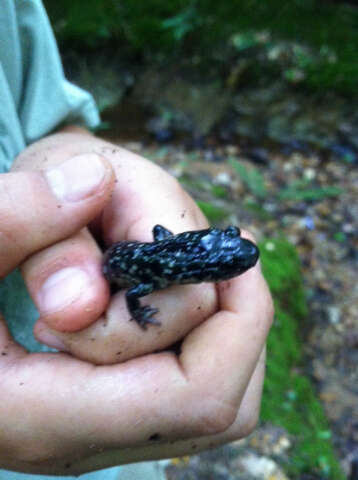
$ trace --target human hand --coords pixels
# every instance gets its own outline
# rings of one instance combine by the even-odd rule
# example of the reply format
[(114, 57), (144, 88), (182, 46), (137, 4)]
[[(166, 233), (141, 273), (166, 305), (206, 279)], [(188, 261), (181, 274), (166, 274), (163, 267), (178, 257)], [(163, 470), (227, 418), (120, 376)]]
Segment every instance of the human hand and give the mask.
[[(10, 345), (6, 369), (11, 365), (14, 375), (5, 378), (3, 391), (12, 398), (11, 413), (1, 406), (0, 421), (7, 422), (1, 432), (10, 432), (10, 447), (12, 463), (4, 463), (4, 467), (44, 473), (78, 473), (119, 463), (177, 455), (216, 445), (247, 434), (257, 421), (264, 369), (264, 343), (272, 317), (272, 302), (258, 265), (243, 276), (219, 285), (217, 289), (212, 285), (181, 286), (153, 294), (149, 301), (160, 308), (163, 327), (149, 329), (144, 334), (133, 322), (129, 322), (122, 293), (116, 294), (107, 312), (107, 322), (101, 319), (80, 332), (56, 334), (72, 354), (100, 363), (109, 363), (118, 360), (118, 348), (122, 348), (124, 358), (134, 358), (120, 365), (96, 367), (62, 354), (26, 355), (20, 347)], [(24, 168), (32, 156), (31, 169), (40, 167), (45, 156), (55, 163), (66, 156), (93, 151), (105, 154), (116, 167), (118, 181), (112, 200), (92, 225), (92, 231), (103, 229), (105, 237), (111, 242), (120, 238), (148, 239), (153, 224), (160, 222), (175, 231), (205, 227), (205, 221), (193, 203), (173, 180), (160, 170), (141, 159), (91, 137), (66, 134), (50, 139), (25, 153), (15, 167)], [(66, 330), (73, 324), (78, 329), (94, 321), (93, 309), (95, 305), (105, 305), (108, 300), (105, 290), (100, 289), (102, 278), (93, 277), (94, 286), (89, 293), (85, 289), (68, 303), (58, 303), (58, 309), (52, 312), (42, 310), (38, 295), (47, 278), (61, 267), (69, 269), (79, 265), (85, 272), (90, 264), (99, 266), (98, 248), (88, 231), (77, 234), (35, 254), (24, 264), (23, 269), (28, 286), (40, 308), (41, 320), (36, 328), (48, 332), (48, 325)], [(184, 335), (180, 356), (167, 352), (149, 354), (155, 350), (163, 348)], [(25, 402), (32, 414), (25, 418), (19, 435), (17, 420)], [(31, 432), (32, 439), (29, 446), (24, 433)], [(4, 343), (9, 344), (8, 334), (3, 330)]]

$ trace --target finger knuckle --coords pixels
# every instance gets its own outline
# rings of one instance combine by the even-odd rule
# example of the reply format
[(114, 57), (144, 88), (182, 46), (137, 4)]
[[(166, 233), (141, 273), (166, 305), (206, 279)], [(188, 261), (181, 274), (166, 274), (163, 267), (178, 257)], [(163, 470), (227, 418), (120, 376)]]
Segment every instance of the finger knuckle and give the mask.
[(240, 428), (238, 432), (238, 437), (240, 438), (244, 438), (250, 435), (256, 428), (259, 422), (259, 418), (260, 418), (258, 409), (253, 410), (252, 408), (251, 410), (243, 413), (240, 424)]
[(234, 406), (218, 400), (212, 397), (213, 398), (207, 398), (204, 403), (201, 397), (200, 402), (200, 416), (195, 415), (194, 421), (197, 421), (200, 430), (202, 435), (208, 435), (221, 433), (227, 430), (232, 425), (236, 418), (237, 410)]
[(27, 442), (20, 447), (18, 446), (11, 449), (11, 458), (20, 464), (24, 464), (28, 466), (34, 466), (32, 467), (47, 465), (53, 462), (55, 457), (55, 453), (52, 448), (48, 445), (40, 444), (37, 442)]

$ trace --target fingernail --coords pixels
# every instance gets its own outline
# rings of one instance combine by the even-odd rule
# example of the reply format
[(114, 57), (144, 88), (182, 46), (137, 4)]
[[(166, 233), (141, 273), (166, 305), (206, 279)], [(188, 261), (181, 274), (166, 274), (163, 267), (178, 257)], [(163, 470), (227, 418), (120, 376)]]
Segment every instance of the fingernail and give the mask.
[(45, 328), (41, 329), (36, 330), (36, 339), (40, 342), (48, 346), (56, 349), (62, 351), (66, 351), (68, 350), (62, 340), (57, 336), (56, 336), (50, 331)]
[(61, 310), (76, 300), (84, 294), (87, 294), (91, 292), (93, 287), (91, 279), (87, 273), (81, 269), (76, 267), (68, 267), (57, 271), (46, 279), (39, 291), (37, 295), (36, 302), (41, 315), (57, 312)]
[(90, 153), (76, 156), (50, 169), (45, 172), (50, 187), (57, 198), (62, 201), (76, 201), (84, 199), (95, 192), (105, 177), (106, 169), (103, 162), (97, 154)]

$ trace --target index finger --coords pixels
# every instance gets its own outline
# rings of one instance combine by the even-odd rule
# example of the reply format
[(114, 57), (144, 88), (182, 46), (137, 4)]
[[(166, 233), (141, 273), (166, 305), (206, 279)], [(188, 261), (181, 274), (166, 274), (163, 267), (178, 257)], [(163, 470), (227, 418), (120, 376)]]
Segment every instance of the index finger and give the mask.
[[(30, 255), (69, 236), (84, 226), (99, 213), (110, 196), (114, 181), (112, 169), (105, 158), (91, 153), (70, 158), (55, 167), (35, 172), (13, 172), (0, 175), (0, 276), (4, 276)], [(84, 179), (82, 170), (86, 164), (88, 176)]]
[(154, 225), (161, 224), (176, 233), (204, 228), (208, 226), (207, 220), (192, 198), (186, 193), (177, 180), (160, 167), (138, 155), (118, 147), (107, 153), (108, 148), (105, 143), (98, 151), (109, 156), (116, 172), (117, 180), (115, 191), (110, 201), (103, 212), (102, 225), (104, 238), (107, 244), (111, 244), (120, 240), (129, 240), (152, 241), (152, 229)]

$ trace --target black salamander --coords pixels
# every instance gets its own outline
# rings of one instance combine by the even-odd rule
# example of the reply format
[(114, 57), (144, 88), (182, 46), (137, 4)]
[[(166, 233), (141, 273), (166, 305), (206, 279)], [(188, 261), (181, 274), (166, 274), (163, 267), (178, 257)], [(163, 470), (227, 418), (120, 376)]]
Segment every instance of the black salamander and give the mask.
[(259, 251), (256, 245), (250, 241), (241, 237), (240, 229), (230, 226), (223, 230), (216, 228), (186, 232), (175, 235), (159, 224), (153, 227), (153, 242), (123, 241), (113, 244), (104, 254), (103, 272), (108, 281), (115, 283), (122, 288), (128, 288), (126, 295), (127, 308), (131, 316), (141, 328), (146, 329), (148, 324), (161, 325), (154, 316), (159, 310), (148, 305), (142, 306), (138, 300), (156, 290), (162, 289), (175, 284), (192, 284), (204, 282), (217, 282), (229, 279), (241, 274), (256, 264), (259, 256)]

